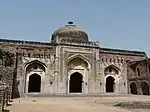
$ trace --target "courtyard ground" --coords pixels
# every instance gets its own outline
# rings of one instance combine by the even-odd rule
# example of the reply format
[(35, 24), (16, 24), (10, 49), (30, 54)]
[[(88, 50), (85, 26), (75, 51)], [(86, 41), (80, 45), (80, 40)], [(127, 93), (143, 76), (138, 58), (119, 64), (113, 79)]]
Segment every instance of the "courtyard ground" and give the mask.
[(128, 96), (110, 97), (104, 96), (106, 97), (24, 97), (17, 99), (16, 99), (13, 101), (11, 106), (7, 107), (7, 111), (8, 110), (11, 112), (150, 112), (150, 109), (143, 109), (145, 108), (139, 109), (133, 109), (123, 108), (113, 105), (122, 102), (130, 102), (135, 101), (146, 102), (150, 102), (150, 96)]

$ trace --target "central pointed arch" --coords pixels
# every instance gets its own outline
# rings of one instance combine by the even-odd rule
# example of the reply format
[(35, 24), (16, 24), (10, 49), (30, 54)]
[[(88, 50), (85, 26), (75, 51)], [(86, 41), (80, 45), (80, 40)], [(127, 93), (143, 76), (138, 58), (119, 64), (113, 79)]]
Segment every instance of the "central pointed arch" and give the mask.
[[(77, 55), (70, 56), (67, 61), (67, 70), (68, 80), (67, 85), (68, 83), (68, 88), (66, 92), (69, 93), (87, 93), (88, 86), (86, 86), (88, 83), (88, 76), (90, 72), (90, 69), (88, 69), (92, 66), (91, 65), (85, 56), (79, 55), (81, 54), (75, 54)], [(76, 88), (74, 91), (73, 88)], [(84, 83), (81, 82), (86, 82)]]

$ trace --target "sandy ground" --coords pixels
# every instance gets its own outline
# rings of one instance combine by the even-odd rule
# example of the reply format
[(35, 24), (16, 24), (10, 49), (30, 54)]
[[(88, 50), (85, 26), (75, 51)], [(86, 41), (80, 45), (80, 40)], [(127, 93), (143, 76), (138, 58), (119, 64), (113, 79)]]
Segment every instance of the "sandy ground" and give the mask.
[[(7, 108), (8, 110), (9, 108), (10, 112), (134, 112), (131, 110), (126, 109), (110, 106), (104, 104), (111, 103), (121, 102), (136, 101), (150, 101), (150, 97), (133, 96), (131, 97), (42, 97), (34, 98), (32, 97), (15, 99), (12, 104), (12, 105)], [(150, 110), (148, 111), (141, 110), (138, 112), (150, 112)]]

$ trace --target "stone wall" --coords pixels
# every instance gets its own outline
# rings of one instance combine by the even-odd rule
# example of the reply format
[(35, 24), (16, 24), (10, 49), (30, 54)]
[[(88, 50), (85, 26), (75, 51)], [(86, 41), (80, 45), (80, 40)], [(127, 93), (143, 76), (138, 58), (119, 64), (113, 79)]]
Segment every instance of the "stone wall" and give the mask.
[[(40, 84), (40, 93), (61, 94), (65, 94), (69, 93), (70, 79), (73, 73), (78, 72), (83, 76), (82, 83), (82, 94), (103, 94), (107, 92), (107, 78), (111, 78), (114, 80), (112, 88), (114, 93), (118, 93), (125, 94), (130, 92), (129, 86), (132, 81), (136, 80), (137, 82), (141, 82), (142, 79), (148, 81), (147, 76), (150, 77), (146, 74), (145, 66), (142, 64), (138, 65), (140, 70), (140, 74), (142, 74), (141, 79), (137, 78), (135, 70), (128, 66), (129, 61), (133, 61), (141, 60), (145, 59), (145, 54), (141, 52), (136, 53), (134, 52), (114, 51), (110, 51), (99, 48), (101, 47), (97, 43), (91, 42), (79, 43), (75, 43), (68, 41), (56, 40), (57, 43), (53, 44), (43, 43), (42, 44), (34, 43), (29, 44), (29, 42), (22, 43), (16, 44), (18, 43), (8, 42), (9, 43), (4, 42), (0, 42), (0, 48), (6, 51), (13, 52), (15, 55), (14, 63), (15, 67), (16, 81), (16, 85), (20, 94), (29, 92), (30, 76), (35, 74), (39, 75), (41, 79)], [(138, 92), (139, 94), (141, 90), (139, 88)], [(113, 71), (109, 71), (110, 68)], [(132, 78), (129, 76), (133, 76)]]
[[(128, 88), (129, 92), (130, 93), (135, 94), (139, 94), (150, 95), (150, 78), (149, 69), (149, 65), (150, 65), (148, 60), (140, 60), (142, 61), (138, 61), (130, 63), (129, 62), (128, 69), (128, 75), (129, 87), (128, 85), (129, 89)], [(133, 91), (133, 85), (135, 89)]]

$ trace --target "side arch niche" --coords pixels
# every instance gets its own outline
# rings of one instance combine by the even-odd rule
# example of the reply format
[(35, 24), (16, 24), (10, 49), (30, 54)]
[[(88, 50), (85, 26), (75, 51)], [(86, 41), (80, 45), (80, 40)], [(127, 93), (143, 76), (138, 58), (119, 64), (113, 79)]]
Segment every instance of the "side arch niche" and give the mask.
[(148, 82), (142, 82), (140, 85), (142, 92), (143, 95), (150, 95), (149, 86), (147, 83)]
[[(104, 91), (107, 93), (123, 93), (127, 92), (125, 90), (128, 88), (124, 86), (126, 82), (124, 79), (124, 77), (125, 76), (121, 75), (121, 71), (120, 68), (116, 67), (118, 66), (112, 65), (110, 65), (104, 68), (104, 82), (105, 80), (104, 85), (105, 83), (104, 87)], [(123, 87), (124, 89), (124, 90), (122, 89)]]
[(44, 84), (43, 86), (42, 84), (45, 79), (46, 70), (46, 66), (41, 62), (36, 60), (34, 61), (33, 61), (27, 64), (26, 67), (26, 73), (25, 80), (26, 78), (25, 87), (25, 91), (26, 93), (37, 92), (43, 92), (43, 88)]
[(135, 82), (132, 82), (130, 85), (130, 90), (131, 94), (137, 95), (137, 86)]

